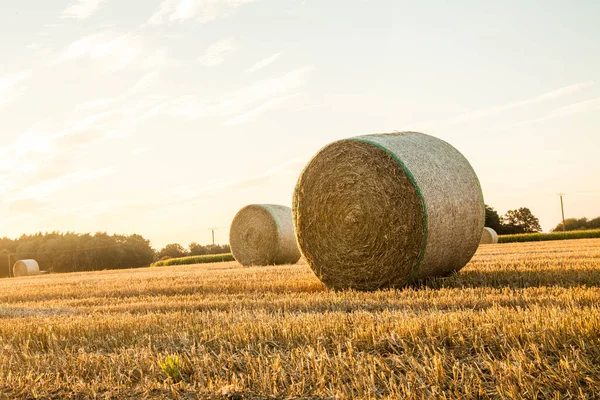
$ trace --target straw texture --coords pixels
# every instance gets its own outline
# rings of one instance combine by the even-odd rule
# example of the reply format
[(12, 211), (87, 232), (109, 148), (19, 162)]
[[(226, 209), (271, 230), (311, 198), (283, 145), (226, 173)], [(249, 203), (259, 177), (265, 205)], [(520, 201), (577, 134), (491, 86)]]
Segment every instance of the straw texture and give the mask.
[(300, 259), (300, 255), (295, 236), (291, 208), (280, 205), (255, 205), (247, 206), (240, 210), (233, 220), (230, 231), (230, 244), (233, 256), (242, 266), (263, 265), (294, 264)]
[(30, 259), (28, 260), (20, 260), (15, 263), (13, 267), (13, 277), (31, 276), (38, 275), (40, 274), (39, 264), (34, 260)]
[(484, 227), (481, 239), (480, 244), (497, 244), (498, 242), (498, 235), (494, 229), (488, 227)]
[(479, 244), (484, 222), (484, 203), (478, 179), (468, 161), (453, 147), (440, 139), (416, 132), (369, 135), (334, 142), (321, 150), (308, 164), (299, 179), (294, 193), (293, 216), (299, 245), (304, 256), (315, 273), (327, 286), (337, 289), (351, 288), (365, 290), (402, 286), (413, 280), (436, 276), (446, 276), (461, 269), (471, 259)]

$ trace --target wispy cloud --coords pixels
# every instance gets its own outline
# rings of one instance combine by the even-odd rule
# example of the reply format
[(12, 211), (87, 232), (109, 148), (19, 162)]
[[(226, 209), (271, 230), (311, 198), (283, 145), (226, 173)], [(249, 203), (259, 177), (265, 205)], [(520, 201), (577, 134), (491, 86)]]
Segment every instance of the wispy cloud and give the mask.
[(162, 68), (180, 65), (169, 58), (166, 48), (152, 48), (142, 36), (132, 33), (120, 33), (109, 30), (85, 36), (73, 42), (60, 51), (51, 64), (55, 66), (69, 61), (86, 60), (101, 63), (108, 69), (113, 70), (128, 68), (145, 69)]
[(75, 207), (57, 205), (59, 206), (48, 211), (51, 213), (57, 215), (61, 215), (78, 216), (76, 217), (85, 219), (89, 218), (93, 218), (112, 213), (116, 210), (124, 211), (126, 207), (132, 208), (130, 204), (120, 201), (98, 201)]
[(7, 199), (6, 202), (8, 203), (30, 199), (40, 200), (44, 197), (73, 185), (88, 181), (95, 180), (112, 174), (116, 172), (114, 168), (98, 168), (100, 169), (88, 170), (81, 170), (69, 173), (55, 178), (40, 182), (35, 185), (29, 186), (20, 190), (16, 193), (16, 197)]
[[(133, 201), (100, 201), (77, 207), (61, 207), (50, 209), (49, 204), (39, 202), (28, 196), (18, 199), (11, 200), (11, 207), (21, 207), (29, 209), (33, 206), (37, 207), (37, 211), (43, 209), (46, 213), (76, 215), (81, 218), (91, 218), (110, 213), (115, 214), (135, 213), (198, 203), (210, 197), (214, 197), (228, 191), (237, 191), (256, 187), (264, 184), (278, 177), (296, 177), (310, 157), (308, 153), (304, 157), (297, 157), (274, 166), (261, 173), (227, 181), (217, 180), (199, 186), (194, 184), (171, 187), (167, 194), (159, 194), (145, 202)], [(103, 171), (98, 169), (91, 179), (109, 175), (113, 171), (109, 170)], [(75, 177), (68, 178), (69, 174), (57, 180), (63, 182), (72, 179), (76, 181)]]
[(302, 157), (296, 157), (290, 160), (284, 162), (278, 165), (276, 165), (262, 173), (239, 181), (235, 186), (235, 187), (243, 189), (258, 186), (269, 181), (277, 177), (297, 177), (299, 173), (310, 159), (311, 155), (306, 155)]
[(495, 132), (504, 131), (541, 122), (543, 122), (559, 118), (572, 116), (577, 114), (600, 110), (600, 97), (598, 97), (593, 99), (574, 103), (569, 105), (558, 108), (548, 114), (541, 117), (525, 120), (512, 124), (504, 126), (498, 129), (489, 130)]
[(225, 122), (224, 125), (229, 126), (238, 125), (249, 121), (256, 118), (261, 114), (270, 110), (278, 108), (286, 101), (292, 98), (297, 96), (297, 94), (292, 94), (292, 95), (280, 97), (268, 101), (249, 111), (242, 114), (236, 116)]
[[(0, 170), (6, 177), (10, 177), (10, 173), (19, 174), (35, 171), (40, 160), (44, 158), (44, 155), (50, 154), (54, 149), (54, 142), (55, 138), (40, 133), (37, 127), (34, 127), (19, 136), (9, 145), (0, 147)], [(22, 159), (31, 159), (30, 162), (23, 163)]]
[(429, 121), (413, 124), (409, 128), (427, 129), (435, 127), (441, 127), (464, 123), (510, 110), (525, 106), (559, 98), (578, 92), (593, 85), (593, 81), (588, 81), (570, 85), (527, 99), (508, 103), (483, 109), (467, 112), (448, 119), (435, 121)]
[(227, 38), (218, 41), (212, 44), (207, 48), (202, 56), (198, 60), (201, 65), (208, 67), (218, 66), (218, 65), (222, 64), (227, 56), (235, 51), (236, 49), (233, 44), (233, 38)]
[(160, 4), (158, 9), (151, 17), (148, 22), (149, 25), (160, 25), (166, 23), (179, 23), (191, 20), (196, 20), (201, 23), (209, 22), (229, 13), (233, 10), (243, 5), (253, 2), (257, 0), (163, 0)]
[(239, 119), (227, 123), (239, 123), (243, 120), (247, 120), (268, 109), (272, 109), (287, 99), (291, 92), (304, 85), (313, 69), (312, 65), (298, 68), (276, 77), (260, 80), (242, 89), (225, 95), (218, 100), (202, 99), (195, 96), (186, 96), (171, 103), (164, 111), (175, 117), (184, 117), (192, 119), (196, 119), (208, 117), (229, 118), (239, 115)]
[(248, 73), (252, 73), (257, 71), (271, 64), (277, 60), (280, 57), (281, 53), (276, 53), (255, 63), (252, 67), (247, 70)]
[[(108, 107), (98, 106), (104, 110), (92, 109), (76, 109), (71, 113), (75, 116), (70, 120), (62, 121), (48, 120), (37, 124), (8, 143), (0, 147), (0, 192), (2, 196), (0, 203), (9, 203), (26, 199), (37, 199), (47, 197), (55, 192), (63, 191), (69, 187), (91, 179), (97, 179), (115, 173), (114, 169), (88, 167), (81, 169), (76, 166), (80, 155), (84, 153), (89, 146), (136, 132), (138, 124), (158, 114), (163, 99), (147, 96), (116, 104), (109, 103)], [(140, 154), (145, 150), (141, 148), (135, 154)], [(27, 205), (26, 201), (17, 205)]]
[(20, 84), (31, 76), (32, 72), (31, 70), (26, 70), (16, 73), (7, 75), (0, 77), (0, 105), (7, 103), (12, 97), (16, 89)]
[(10, 145), (2, 148), (0, 152), (0, 172), (3, 177), (0, 187), (0, 191), (3, 195), (0, 202), (8, 202), (16, 199), (35, 198), (35, 190), (41, 190), (40, 194), (49, 194), (59, 178), (72, 173), (73, 169), (73, 159), (75, 154), (86, 145), (99, 139), (102, 135), (92, 132), (69, 135), (60, 134), (48, 135), (38, 131), (34, 128), (22, 135)]
[(101, 138), (101, 134), (91, 131), (82, 132), (74, 128), (52, 133), (45, 130), (42, 124), (37, 124), (19, 136), (8, 145), (0, 148), (0, 172), (2, 176), (0, 183), (0, 191), (2, 195), (1, 203), (9, 204), (17, 202), (15, 208), (29, 204), (25, 200), (31, 199), (38, 201), (47, 196), (68, 186), (82, 182), (89, 179), (95, 179), (108, 174), (109, 169), (85, 170), (74, 171), (72, 163), (73, 155), (78, 153), (81, 148)]
[(86, 19), (95, 13), (101, 4), (107, 0), (77, 0), (73, 2), (62, 12), (61, 17), (64, 18)]
[(262, 185), (278, 177), (296, 177), (310, 158), (310, 154), (303, 157), (297, 157), (274, 166), (261, 173), (227, 181), (217, 181), (204, 185), (200, 188), (196, 185), (187, 185), (171, 188), (168, 194), (165, 198), (156, 200), (145, 205), (149, 208), (158, 208), (197, 202), (204, 199), (233, 189), (238, 190), (251, 188)]
[(247, 107), (263, 101), (287, 93), (304, 85), (314, 68), (311, 66), (305, 66), (293, 70), (277, 77), (260, 80), (249, 86), (226, 96), (217, 104), (216, 109), (222, 115), (236, 114), (243, 110)]
[(593, 99), (579, 102), (556, 109), (553, 113), (558, 116), (568, 116), (576, 114), (581, 113), (592, 111), (600, 109), (600, 97), (598, 97)]
[(109, 97), (102, 97), (90, 100), (78, 106), (79, 109), (89, 111), (105, 110), (118, 104), (134, 100), (135, 97), (152, 86), (154, 82), (156, 82), (160, 76), (161, 68), (157, 68), (150, 71), (141, 76), (134, 84), (125, 91), (121, 90), (117, 95)]

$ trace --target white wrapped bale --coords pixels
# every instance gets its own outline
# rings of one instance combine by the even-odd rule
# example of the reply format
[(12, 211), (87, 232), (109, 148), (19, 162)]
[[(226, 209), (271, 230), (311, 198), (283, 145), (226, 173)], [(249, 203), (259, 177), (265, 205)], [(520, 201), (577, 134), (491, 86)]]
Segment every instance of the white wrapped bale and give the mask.
[(13, 277), (31, 276), (40, 275), (40, 269), (37, 261), (31, 259), (26, 260), (20, 260), (15, 263), (13, 267)]
[(499, 239), (498, 235), (494, 229), (488, 227), (484, 227), (481, 239), (480, 244), (497, 244)]

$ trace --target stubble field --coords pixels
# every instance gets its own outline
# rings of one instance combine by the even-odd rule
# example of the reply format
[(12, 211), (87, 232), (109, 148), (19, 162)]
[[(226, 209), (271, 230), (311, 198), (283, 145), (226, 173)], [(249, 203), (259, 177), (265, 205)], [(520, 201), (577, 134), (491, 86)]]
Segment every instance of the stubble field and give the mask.
[(504, 244), (483, 246), (468, 266), (457, 275), (408, 288), (367, 293), (330, 291), (323, 286), (306, 265), (242, 269), (236, 262), (225, 263), (0, 279), (0, 398), (163, 398), (492, 398), (596, 398), (600, 385), (600, 238), (549, 242)]

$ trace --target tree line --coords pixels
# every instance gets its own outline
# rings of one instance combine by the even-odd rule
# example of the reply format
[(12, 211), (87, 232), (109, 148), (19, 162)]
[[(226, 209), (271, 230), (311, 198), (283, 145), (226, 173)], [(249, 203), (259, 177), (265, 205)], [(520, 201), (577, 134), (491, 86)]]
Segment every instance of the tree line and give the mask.
[(0, 276), (9, 276), (10, 269), (16, 261), (26, 259), (35, 259), (40, 265), (41, 269), (51, 272), (64, 272), (95, 271), (109, 269), (137, 268), (148, 266), (153, 262), (165, 257), (179, 257), (191, 255), (230, 253), (229, 245), (203, 246), (193, 242), (187, 249), (179, 245), (168, 245), (159, 251), (152, 248), (150, 241), (137, 234), (127, 235), (111, 235), (101, 232), (93, 234), (86, 234), (50, 232), (30, 235), (23, 235), (17, 239), (0, 238)]
[(231, 252), (229, 245), (200, 245), (194, 242), (189, 245), (187, 249), (181, 245), (176, 243), (167, 245), (157, 253), (156, 259), (163, 260), (173, 258), (178, 258), (190, 256), (194, 256), (214, 254), (223, 254)]
[(485, 226), (494, 229), (499, 235), (511, 234), (530, 233), (539, 232), (542, 230), (538, 218), (534, 216), (530, 209), (525, 207), (507, 211), (503, 216), (499, 215), (497, 211), (492, 207), (485, 205)]
[(559, 223), (552, 231), (556, 232), (565, 230), (566, 231), (584, 230), (595, 229), (600, 229), (600, 217), (592, 218), (594, 219), (589, 220), (585, 217), (577, 219), (571, 218), (565, 219), (565, 229), (563, 229), (563, 222)]

